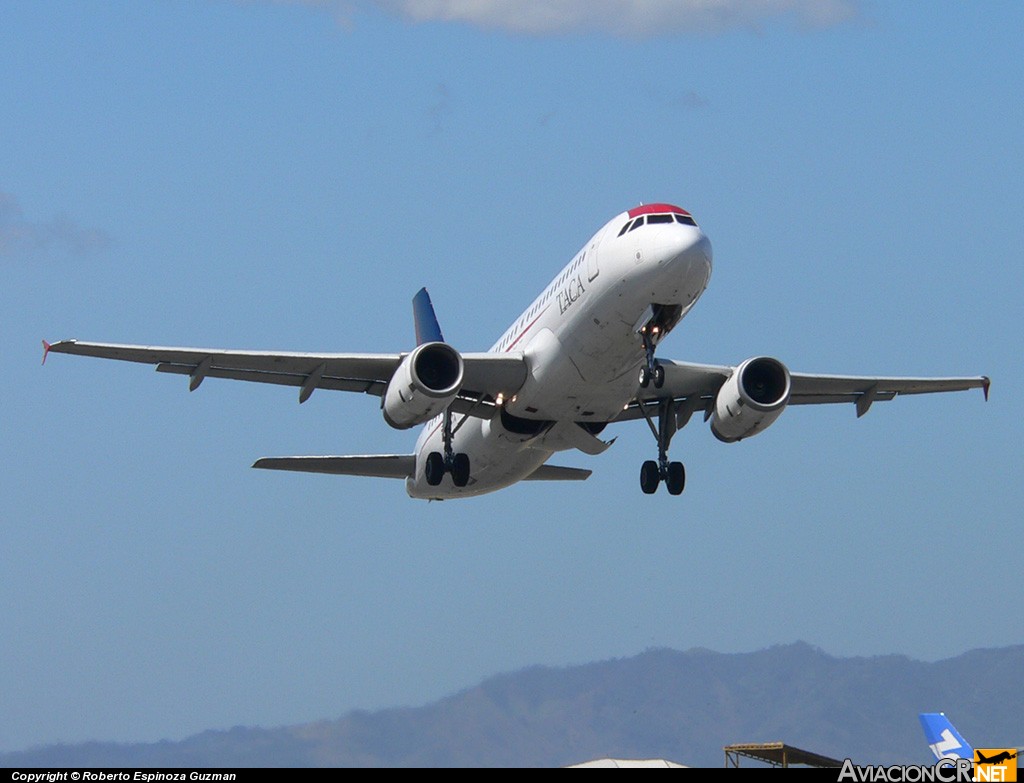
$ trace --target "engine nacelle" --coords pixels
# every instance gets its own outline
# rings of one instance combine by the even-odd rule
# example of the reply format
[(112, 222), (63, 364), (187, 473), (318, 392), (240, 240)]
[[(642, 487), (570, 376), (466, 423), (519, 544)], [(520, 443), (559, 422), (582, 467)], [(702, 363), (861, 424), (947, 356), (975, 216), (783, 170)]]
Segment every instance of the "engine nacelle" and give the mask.
[(791, 385), (789, 370), (779, 360), (768, 357), (754, 357), (743, 362), (719, 390), (711, 420), (711, 428), (714, 435), (723, 442), (734, 442), (762, 431), (777, 419), (789, 401)]
[(444, 411), (456, 397), (462, 385), (464, 365), (461, 355), (450, 345), (440, 342), (433, 342), (420, 345), (403, 359), (393, 376), (382, 399), (383, 416), (389, 425), (397, 429), (406, 429), (425, 422)]

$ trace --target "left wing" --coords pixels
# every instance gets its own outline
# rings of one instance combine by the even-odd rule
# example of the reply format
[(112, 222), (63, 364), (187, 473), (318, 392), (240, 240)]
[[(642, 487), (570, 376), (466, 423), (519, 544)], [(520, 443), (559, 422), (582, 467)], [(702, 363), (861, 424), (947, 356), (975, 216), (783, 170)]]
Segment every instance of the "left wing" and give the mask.
[[(863, 416), (874, 402), (891, 400), (898, 395), (961, 391), (981, 388), (987, 401), (990, 384), (988, 376), (933, 378), (848, 376), (798, 373), (790, 373), (791, 385), (789, 405), (840, 403), (854, 403), (858, 417)], [(671, 398), (678, 404), (678, 417), (687, 417), (698, 410), (710, 415), (720, 388), (737, 368), (730, 366), (708, 365), (664, 360), (659, 363), (665, 368), (665, 382), (661, 389), (651, 387), (639, 390), (638, 395), (615, 420), (622, 421), (643, 418), (645, 410), (655, 408), (662, 399)]]
[[(190, 376), (189, 390), (194, 391), (206, 377), (222, 378), (300, 387), (299, 402), (305, 402), (316, 388), (383, 395), (392, 376), (406, 354), (342, 354), (290, 353), (109, 344), (67, 340), (52, 344), (44, 343), (44, 358), (49, 353), (64, 353), (156, 365), (157, 372)], [(494, 413), (494, 400), (500, 395), (511, 396), (523, 385), (527, 372), (522, 353), (463, 353), (464, 377), (463, 387), (453, 405), (453, 411), (488, 418)]]
[(987, 401), (991, 382), (987, 376), (938, 378), (881, 378), (850, 376), (835, 376), (792, 373), (790, 404), (854, 403), (858, 417), (863, 416), (874, 401), (888, 401), (899, 395), (960, 391), (981, 388)]
[(352, 475), (389, 478), (406, 478), (415, 472), (415, 454), (404, 455), (322, 456), (265, 457), (258, 460), (253, 464), (253, 468), (342, 475)]

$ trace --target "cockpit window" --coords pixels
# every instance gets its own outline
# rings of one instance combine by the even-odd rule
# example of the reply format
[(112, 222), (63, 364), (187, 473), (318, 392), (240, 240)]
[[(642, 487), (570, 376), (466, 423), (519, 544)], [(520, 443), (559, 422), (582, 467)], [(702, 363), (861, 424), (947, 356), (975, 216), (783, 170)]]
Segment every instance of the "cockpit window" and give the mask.
[(668, 224), (674, 221), (684, 225), (697, 227), (697, 224), (693, 218), (687, 214), (682, 214), (678, 212), (670, 212), (668, 213), (656, 213), (637, 216), (623, 225), (618, 234), (619, 237), (645, 224)]

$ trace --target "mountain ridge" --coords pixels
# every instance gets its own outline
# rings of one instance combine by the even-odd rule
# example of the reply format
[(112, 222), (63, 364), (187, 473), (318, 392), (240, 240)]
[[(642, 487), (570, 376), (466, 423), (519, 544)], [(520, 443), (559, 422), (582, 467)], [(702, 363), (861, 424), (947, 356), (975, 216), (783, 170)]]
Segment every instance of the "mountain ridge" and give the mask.
[(600, 757), (663, 758), (694, 766), (722, 766), (722, 746), (728, 743), (782, 741), (829, 756), (854, 759), (857, 763), (922, 763), (930, 758), (916, 716), (921, 711), (946, 711), (967, 739), (982, 747), (1017, 746), (1024, 740), (1017, 707), (1024, 689), (1024, 645), (973, 650), (929, 664), (900, 654), (839, 658), (803, 641), (742, 653), (719, 653), (698, 647), (682, 652), (668, 648), (650, 648), (633, 656), (562, 667), (536, 665), (492, 677), (424, 706), (352, 711), (339, 718), (274, 728), (246, 727), (207, 730), (178, 741), (146, 743), (93, 742), (45, 746), (0, 755), (0, 765), (54, 767), (239, 766), (561, 766)]

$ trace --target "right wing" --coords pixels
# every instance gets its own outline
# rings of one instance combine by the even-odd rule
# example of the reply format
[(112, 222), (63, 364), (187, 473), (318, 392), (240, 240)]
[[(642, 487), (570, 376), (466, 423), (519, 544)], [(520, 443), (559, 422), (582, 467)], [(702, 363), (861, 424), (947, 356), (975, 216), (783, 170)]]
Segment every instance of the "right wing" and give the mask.
[[(328, 354), (185, 348), (95, 343), (66, 340), (51, 345), (44, 342), (44, 360), (47, 353), (62, 353), (156, 365), (157, 372), (190, 376), (189, 390), (195, 390), (206, 377), (222, 378), (300, 387), (299, 402), (305, 402), (316, 388), (365, 393), (377, 396), (383, 395), (392, 376), (406, 354)], [(453, 405), (453, 411), (488, 418), (495, 412), (494, 400), (500, 395), (507, 397), (516, 393), (525, 381), (527, 372), (522, 353), (463, 353), (464, 371), (463, 387)]]

